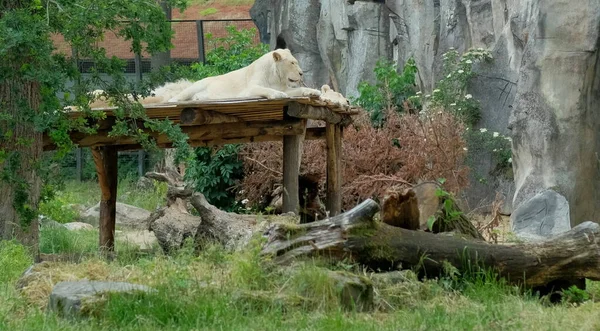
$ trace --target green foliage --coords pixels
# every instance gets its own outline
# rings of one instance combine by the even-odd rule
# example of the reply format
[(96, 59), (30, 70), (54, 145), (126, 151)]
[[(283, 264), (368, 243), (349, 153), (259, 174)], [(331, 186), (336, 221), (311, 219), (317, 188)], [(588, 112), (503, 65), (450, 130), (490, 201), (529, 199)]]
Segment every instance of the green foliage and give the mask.
[(210, 7), (212, 8), (207, 8), (199, 12), (200, 16), (206, 16), (214, 14), (218, 12), (219, 11), (215, 8), (214, 8)]
[(54, 195), (52, 199), (47, 199), (41, 202), (39, 209), (39, 213), (59, 223), (65, 223), (74, 222), (78, 220), (79, 216), (79, 212), (74, 205), (69, 203), (73, 198), (70, 193), (66, 192), (62, 192), (58, 191)]
[[(439, 199), (442, 203), (442, 207), (435, 216), (431, 215), (427, 221), (427, 225), (430, 231), (434, 231), (434, 226), (438, 227), (437, 228), (436, 233), (441, 228), (448, 224), (451, 224), (458, 221), (463, 216), (463, 212), (458, 208), (454, 199), (453, 195), (445, 190), (440, 186), (436, 190), (435, 194)], [(441, 221), (444, 224), (440, 224)]]
[(185, 178), (194, 184), (196, 190), (204, 194), (208, 201), (218, 207), (224, 209), (229, 209), (235, 204), (235, 195), (229, 190), (243, 177), (243, 164), (238, 155), (239, 145), (226, 145), (218, 149), (206, 148), (197, 148), (195, 152), (196, 156), (195, 160), (190, 165), (186, 171)]
[(504, 136), (496, 132), (489, 131), (485, 128), (481, 128), (478, 130), (467, 129), (465, 136), (467, 143), (469, 153), (467, 155), (467, 162), (473, 164), (476, 157), (479, 157), (486, 152), (491, 152), (492, 162), (496, 166), (491, 173), (498, 175), (503, 175), (509, 178), (512, 178), (512, 153), (511, 144), (512, 140), (510, 137)]
[(569, 288), (562, 291), (562, 298), (561, 298), (563, 303), (580, 304), (590, 299), (590, 294), (585, 290), (583, 290), (574, 285), (570, 287)]
[(13, 240), (8, 241), (0, 241), (0, 288), (6, 283), (16, 281), (19, 277), (33, 262), (33, 258), (27, 248), (19, 244)]
[(359, 85), (358, 89), (360, 96), (352, 101), (362, 107), (370, 113), (372, 124), (377, 127), (381, 127), (385, 121), (385, 114), (390, 110), (400, 111), (404, 109), (403, 102), (410, 97), (415, 95), (415, 78), (417, 70), (414, 60), (411, 57), (404, 66), (402, 73), (398, 73), (397, 67), (394, 63), (383, 60), (378, 61), (374, 70), (376, 81), (374, 85), (367, 82), (363, 82)]
[(452, 49), (443, 55), (443, 72), (444, 78), (437, 82), (436, 86), (431, 95), (424, 96), (420, 93), (418, 99), (429, 108), (435, 109), (441, 108), (454, 114), (466, 124), (471, 127), (479, 121), (480, 117), (480, 105), (478, 101), (474, 99), (471, 94), (467, 94), (467, 87), (471, 78), (475, 76), (473, 69), (474, 63), (492, 60), (491, 53), (481, 48), (475, 50), (471, 50), (460, 56), (456, 50)]
[(194, 64), (191, 67), (194, 79), (198, 80), (206, 77), (224, 74), (241, 68), (247, 66), (260, 57), (269, 51), (268, 45), (261, 43), (257, 44), (253, 41), (256, 34), (256, 28), (239, 30), (234, 26), (227, 26), (227, 36), (218, 38), (209, 33), (205, 36), (208, 44), (205, 62), (205, 64), (200, 63)]
[[(130, 42), (133, 52), (146, 51), (151, 54), (168, 49), (171, 45), (170, 40), (173, 33), (162, 9), (158, 3), (139, 0), (110, 2), (85, 0), (81, 1), (51, 2), (1, 2), (0, 9), (0, 56), (3, 60), (0, 64), (0, 85), (18, 82), (15, 86), (25, 86), (30, 85), (39, 87), (39, 93), (34, 89), (32, 95), (18, 89), (10, 89), (12, 107), (0, 116), (1, 136), (15, 138), (18, 146), (20, 137), (14, 135), (16, 125), (30, 125), (40, 132), (47, 132), (59, 148), (59, 156), (73, 147), (67, 131), (74, 130), (88, 133), (94, 131), (83, 118), (71, 121), (60, 109), (66, 105), (76, 105), (93, 118), (100, 118), (105, 115), (100, 112), (90, 114), (88, 104), (91, 98), (89, 91), (98, 88), (105, 90), (107, 95), (115, 99), (118, 107), (117, 118), (111, 134), (132, 136), (148, 149), (154, 147), (148, 133), (137, 128), (135, 119), (145, 119), (147, 129), (169, 135), (177, 147), (181, 147), (180, 157), (184, 159), (190, 155), (185, 136), (178, 127), (173, 126), (167, 121), (149, 120), (141, 106), (128, 100), (124, 95), (138, 88), (127, 82), (124, 76), (124, 62), (115, 58), (108, 58), (104, 49), (98, 46), (106, 31), (113, 31), (118, 36)], [(1, 180), (15, 188), (13, 205), (20, 215), (23, 226), (36, 217), (36, 197), (30, 197), (29, 183), (19, 180), (13, 166), (3, 167)], [(61, 34), (67, 44), (77, 50), (76, 58), (85, 58), (95, 62), (90, 78), (83, 78), (77, 67), (77, 62), (54, 52), (51, 34)], [(21, 155), (9, 145), (10, 150), (1, 147), (0, 153), (3, 163), (9, 162), (20, 167), (33, 164), (29, 159), (32, 155)], [(173, 0), (167, 3), (180, 9), (185, 6), (185, 1)], [(30, 101), (41, 99), (39, 109), (32, 109)], [(72, 87), (68, 87), (70, 81), (76, 84)], [(65, 98), (57, 97), (62, 92)]]

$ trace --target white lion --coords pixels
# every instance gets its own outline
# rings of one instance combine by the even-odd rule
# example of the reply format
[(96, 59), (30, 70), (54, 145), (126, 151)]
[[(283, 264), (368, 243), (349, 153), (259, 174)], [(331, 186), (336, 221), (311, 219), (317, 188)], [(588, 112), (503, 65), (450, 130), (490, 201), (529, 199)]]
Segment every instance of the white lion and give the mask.
[(336, 106), (341, 107), (349, 106), (350, 104), (349, 100), (342, 95), (342, 94), (331, 89), (332, 88), (328, 85), (326, 84), (321, 87), (321, 94), (320, 99), (323, 101), (327, 102), (328, 104), (332, 104)]
[(193, 100), (197, 101), (213, 99), (245, 98), (254, 97), (264, 97), (270, 99), (284, 98), (298, 96), (318, 97), (322, 94), (319, 90), (301, 87), (303, 71), (299, 66), (297, 60), (288, 49), (278, 49), (264, 55), (246, 67), (219, 76), (209, 77), (196, 82), (168, 100), (170, 102), (175, 102)]

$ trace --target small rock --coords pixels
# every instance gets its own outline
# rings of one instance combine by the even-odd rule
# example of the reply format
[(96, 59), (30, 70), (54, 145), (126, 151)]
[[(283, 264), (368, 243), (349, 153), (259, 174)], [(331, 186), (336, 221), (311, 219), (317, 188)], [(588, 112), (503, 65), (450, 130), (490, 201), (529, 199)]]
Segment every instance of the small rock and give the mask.
[[(116, 207), (116, 225), (132, 228), (147, 229), (148, 227), (147, 221), (151, 213), (144, 209), (140, 208), (117, 202)], [(87, 223), (97, 226), (99, 221), (100, 202), (98, 204), (90, 208), (81, 214), (81, 221)]]
[(66, 223), (61, 225), (71, 231), (88, 230), (93, 230), (95, 229), (93, 225), (87, 223), (79, 222), (69, 222), (71, 223)]
[(82, 310), (82, 306), (89, 303), (100, 304), (95, 301), (100, 299), (100, 295), (107, 293), (132, 293), (137, 291), (149, 293), (156, 290), (146, 286), (122, 282), (116, 282), (94, 281), (83, 280), (81, 281), (75, 281), (61, 282), (55, 285), (49, 299), (48, 309), (66, 317), (72, 317), (86, 314)]
[(554, 235), (571, 230), (570, 222), (569, 205), (565, 197), (552, 190), (545, 190), (522, 204), (511, 214), (512, 228), (513, 232), (521, 239), (531, 241), (542, 240)]
[(338, 289), (340, 296), (340, 301), (344, 309), (360, 311), (362, 312), (371, 310), (374, 305), (374, 295), (373, 286), (369, 280), (354, 274), (345, 272), (332, 272), (328, 273), (332, 279), (336, 282), (336, 288)]

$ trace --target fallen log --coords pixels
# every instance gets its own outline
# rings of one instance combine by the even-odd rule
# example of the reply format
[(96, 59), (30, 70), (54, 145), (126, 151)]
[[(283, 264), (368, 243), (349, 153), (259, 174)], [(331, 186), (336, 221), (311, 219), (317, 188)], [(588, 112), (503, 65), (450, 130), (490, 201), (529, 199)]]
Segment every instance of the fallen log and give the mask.
[(374, 221), (373, 217), (379, 210), (379, 205), (370, 198), (348, 212), (319, 222), (297, 225), (274, 224), (264, 233), (269, 240), (263, 249), (263, 254), (272, 256), (275, 262), (288, 263), (298, 256), (319, 256), (339, 260), (349, 258), (375, 270), (400, 268), (416, 268), (427, 277), (435, 277), (441, 275), (444, 260), (463, 272), (479, 267), (492, 269), (511, 283), (530, 287), (543, 286), (557, 280), (574, 280), (584, 278), (600, 281), (600, 225), (590, 222), (583, 223), (569, 231), (541, 242), (520, 244), (500, 245), (477, 240), (467, 240), (458, 237), (419, 231), (412, 231)]

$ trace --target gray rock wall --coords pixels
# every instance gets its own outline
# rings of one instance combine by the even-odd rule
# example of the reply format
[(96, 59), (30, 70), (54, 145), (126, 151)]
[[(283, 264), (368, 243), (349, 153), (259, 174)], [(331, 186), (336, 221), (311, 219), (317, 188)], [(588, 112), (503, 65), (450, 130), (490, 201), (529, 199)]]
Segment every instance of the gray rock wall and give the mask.
[(569, 200), (573, 225), (593, 218), (600, 192), (598, 166), (599, 86), (600, 1), (594, 0), (571, 1), (567, 0), (399, 0), (375, 1), (315, 0), (302, 1), (280, 0), (257, 0), (252, 15), (258, 18), (267, 16), (269, 38), (273, 46), (278, 33), (282, 33), (304, 68), (310, 72), (307, 82), (314, 87), (327, 83), (346, 95), (356, 95), (356, 88), (361, 80), (373, 81), (372, 71), (378, 58), (383, 57), (395, 60), (400, 67), (411, 57), (415, 59), (419, 72), (418, 83), (425, 92), (431, 91), (440, 74), (442, 54), (452, 46), (460, 52), (481, 47), (492, 51), (495, 61), (477, 67), (479, 76), (473, 80), (469, 91), (482, 104), (482, 118), (478, 126), (514, 137), (513, 179), (490, 176), (493, 166), (489, 154), (477, 159), (473, 172), (488, 178), (483, 184), (473, 179), (466, 196), (470, 209), (489, 204), (498, 191), (505, 196), (507, 212), (545, 189), (553, 188)]

